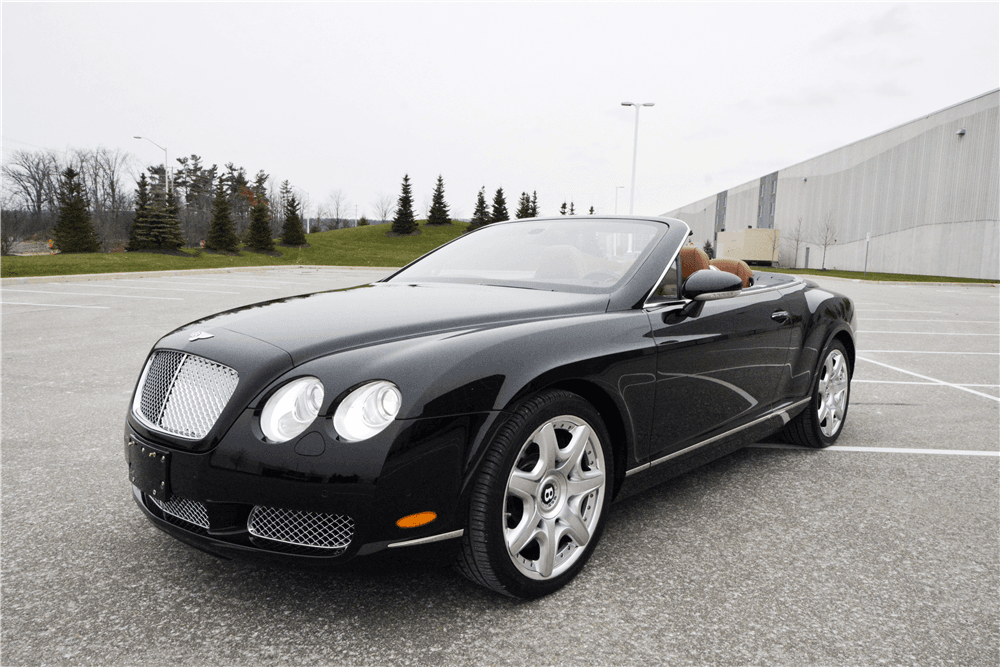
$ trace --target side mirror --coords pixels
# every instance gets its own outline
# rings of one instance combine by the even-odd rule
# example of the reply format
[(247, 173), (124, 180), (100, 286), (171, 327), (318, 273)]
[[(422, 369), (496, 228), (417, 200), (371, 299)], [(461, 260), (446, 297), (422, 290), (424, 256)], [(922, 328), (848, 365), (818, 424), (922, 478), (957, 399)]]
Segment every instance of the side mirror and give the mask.
[(683, 284), (682, 297), (696, 301), (707, 301), (735, 297), (741, 293), (743, 284), (740, 276), (724, 271), (700, 270), (693, 273)]

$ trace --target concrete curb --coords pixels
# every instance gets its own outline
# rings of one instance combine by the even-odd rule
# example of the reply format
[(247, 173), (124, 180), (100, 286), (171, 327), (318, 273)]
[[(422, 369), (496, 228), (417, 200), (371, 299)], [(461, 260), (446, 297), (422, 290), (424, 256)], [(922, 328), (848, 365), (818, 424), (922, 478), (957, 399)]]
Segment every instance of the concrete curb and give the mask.
[(265, 266), (155, 271), (63, 275), (55, 276), (13, 277), (0, 279), (0, 287), (29, 284), (36, 284), (58, 282), (81, 282), (127, 278), (134, 279), (193, 275), (239, 273), (261, 273), (277, 269), (336, 270), (380, 271), (394, 271), (401, 267), (330, 266), (326, 265), (263, 265)]

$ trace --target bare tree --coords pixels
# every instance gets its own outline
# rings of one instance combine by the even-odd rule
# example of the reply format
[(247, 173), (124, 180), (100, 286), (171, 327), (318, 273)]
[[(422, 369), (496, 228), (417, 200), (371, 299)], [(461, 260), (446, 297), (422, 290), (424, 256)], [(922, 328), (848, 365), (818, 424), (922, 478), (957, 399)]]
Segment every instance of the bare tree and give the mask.
[(34, 220), (32, 226), (40, 228), (34, 231), (39, 231), (48, 227), (43, 219), (54, 207), (57, 178), (60, 169), (58, 161), (54, 153), (47, 151), (34, 151), (16, 150), (2, 168), (4, 190), (12, 196), (11, 206), (29, 211)]
[(774, 228), (770, 230), (772, 232), (771, 237), (771, 245), (772, 249), (771, 258), (772, 265), (776, 265), (780, 264), (779, 249), (780, 249), (781, 241), (780, 230)]
[(269, 180), (268, 195), (268, 199), (271, 204), (271, 212), (272, 210), (271, 222), (272, 236), (276, 238), (281, 235), (284, 221), (283, 212), (287, 202), (277, 178), (271, 177)]
[(30, 224), (30, 213), (19, 205), (19, 203), (11, 193), (4, 193), (0, 202), (0, 255), (6, 256), (10, 254), (13, 249), (13, 245), (23, 239)]
[(333, 223), (333, 228), (339, 229), (344, 226), (344, 219), (350, 206), (343, 191), (339, 189), (334, 189), (328, 195), (326, 201), (326, 206)]
[(791, 248), (793, 253), (792, 257), (791, 268), (797, 267), (797, 260), (800, 247), (808, 241), (802, 229), (802, 216), (798, 216), (796, 225), (789, 233), (785, 240)]
[(129, 236), (129, 228), (133, 219), (132, 208), (133, 197), (130, 187), (126, 184), (125, 175), (132, 172), (135, 160), (132, 155), (119, 149), (109, 149), (100, 147), (94, 150), (82, 149), (74, 151), (73, 161), (78, 163), (82, 181), (91, 209), (91, 221), (105, 252), (124, 245)]
[(392, 195), (384, 193), (378, 193), (375, 200), (372, 204), (376, 214), (381, 222), (386, 222), (392, 217), (395, 211), (397, 199)]
[(837, 230), (834, 221), (833, 211), (828, 211), (824, 219), (824, 223), (812, 241), (822, 247), (823, 251), (822, 270), (825, 270), (825, 260), (827, 249), (830, 245), (835, 245), (837, 241)]
[(331, 210), (328, 203), (324, 201), (317, 204), (316, 207), (316, 223), (313, 230), (315, 232), (332, 230), (336, 228), (335, 223), (332, 218)]

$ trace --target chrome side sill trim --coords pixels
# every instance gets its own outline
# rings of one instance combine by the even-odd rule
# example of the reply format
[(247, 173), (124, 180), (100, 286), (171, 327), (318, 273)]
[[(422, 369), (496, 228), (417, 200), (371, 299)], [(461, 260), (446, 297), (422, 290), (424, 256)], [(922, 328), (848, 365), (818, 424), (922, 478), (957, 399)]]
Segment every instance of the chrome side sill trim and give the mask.
[(392, 548), (412, 546), (440, 541), (461, 537), (464, 533), (464, 529), (460, 529), (452, 532), (421, 538), (407, 541), (387, 544), (387, 548)]
[(753, 421), (735, 428), (731, 430), (667, 455), (649, 463), (641, 465), (626, 472), (626, 477), (630, 476), (702, 447), (739, 432), (767, 420), (777, 417), (782, 418), (783, 424), (787, 424), (790, 419), (787, 412), (811, 401), (810, 397), (793, 403), (777, 408)]

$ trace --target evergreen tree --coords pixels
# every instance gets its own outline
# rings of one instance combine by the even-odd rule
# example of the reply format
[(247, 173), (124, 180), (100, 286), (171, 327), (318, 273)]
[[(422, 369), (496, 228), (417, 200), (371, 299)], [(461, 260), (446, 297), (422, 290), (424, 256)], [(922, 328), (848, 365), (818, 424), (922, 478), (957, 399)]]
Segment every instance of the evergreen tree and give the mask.
[(299, 212), (299, 205), (294, 195), (290, 195), (287, 200), (285, 206), (285, 222), (282, 229), (282, 234), (279, 240), (283, 245), (292, 246), (302, 246), (306, 245), (306, 240), (303, 226)]
[(491, 218), (490, 219), (491, 222), (499, 222), (509, 220), (509, 216), (502, 187), (500, 187), (496, 192), (493, 201)]
[(413, 214), (413, 201), (408, 174), (403, 177), (401, 196), (400, 195), (392, 225), (391, 231), (396, 234), (403, 235), (409, 235), (419, 230)]
[(247, 249), (255, 252), (266, 253), (274, 252), (275, 246), (271, 233), (269, 204), (263, 187), (256, 185), (253, 192), (253, 205), (250, 212), (250, 220), (245, 243)]
[(491, 222), (485, 198), (485, 186), (480, 189), (477, 195), (477, 199), (469, 230), (475, 229)]
[(711, 240), (706, 240), (703, 249), (710, 259), (715, 259), (715, 252)]
[(208, 236), (205, 242), (205, 248), (214, 251), (234, 253), (238, 252), (238, 240), (235, 233), (231, 215), (231, 211), (228, 193), (224, 181), (220, 178), (214, 194), (213, 205), (213, 214)]
[(567, 202), (566, 204), (565, 200), (561, 206), (559, 211), (561, 215), (566, 215), (567, 213)]
[(364, 214), (362, 214), (362, 216), (358, 219), (357, 224), (358, 227), (367, 226), (371, 225), (370, 224), (368, 220)]
[(432, 203), (429, 211), (427, 224), (432, 225), (446, 225), (451, 224), (451, 221), (448, 206), (444, 198), (444, 188), (443, 179), (440, 174), (432, 196)]
[(592, 215), (594, 215), (595, 211), (594, 206), (591, 206), (589, 210), (589, 214)]
[(160, 239), (160, 243), (159, 247), (163, 249), (178, 250), (186, 244), (181, 230), (180, 217), (180, 208), (174, 189), (170, 188), (166, 193), (164, 229)]
[(87, 253), (100, 252), (101, 248), (96, 234), (90, 220), (89, 205), (81, 182), (77, 178), (80, 174), (69, 166), (60, 176), (57, 193), (58, 211), (58, 222), (53, 234), (54, 247), (58, 248), (62, 253)]
[(130, 232), (129, 240), (126, 246), (126, 251), (136, 251), (151, 248), (151, 242), (148, 217), (150, 208), (149, 183), (143, 171), (137, 184), (134, 219)]
[(531, 201), (526, 192), (522, 192), (521, 196), (519, 200), (518, 208), (515, 214), (516, 218), (520, 219), (532, 217), (531, 214)]
[(179, 216), (179, 207), (173, 189), (155, 189), (150, 203), (146, 212), (146, 236), (145, 249), (160, 250), (176, 250), (184, 246), (184, 242), (180, 227)]
[(527, 217), (538, 217), (537, 191), (533, 191), (530, 208), (530, 215)]
[(569, 210), (569, 215), (575, 215), (575, 211), (573, 202), (571, 200)]

